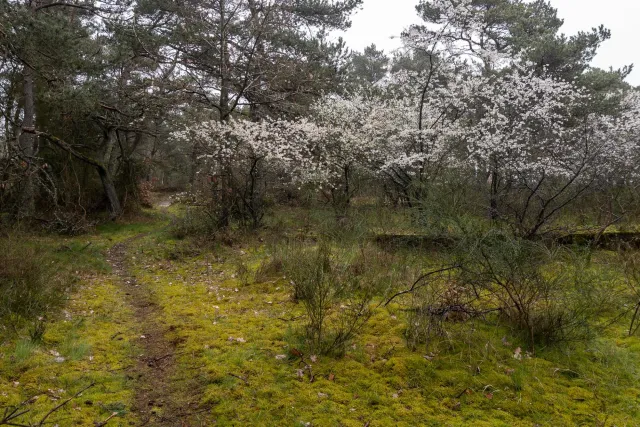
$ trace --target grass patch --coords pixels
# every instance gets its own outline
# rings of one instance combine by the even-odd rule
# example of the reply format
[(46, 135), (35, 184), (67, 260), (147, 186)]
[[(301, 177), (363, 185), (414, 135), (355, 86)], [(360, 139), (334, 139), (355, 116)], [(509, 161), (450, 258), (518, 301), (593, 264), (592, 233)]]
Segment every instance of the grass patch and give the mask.
[(15, 349), (13, 353), (13, 359), (16, 364), (21, 364), (25, 362), (31, 355), (38, 346), (38, 345), (27, 339), (19, 339), (15, 345)]
[(140, 334), (125, 295), (117, 283), (118, 278), (111, 275), (106, 253), (110, 246), (143, 232), (160, 233), (165, 224), (157, 218), (146, 218), (144, 223), (109, 224), (100, 226), (91, 234), (74, 237), (64, 237), (42, 234), (24, 234), (16, 235), (21, 247), (39, 254), (41, 265), (66, 277), (62, 303), (50, 311), (44, 322), (44, 330), (39, 343), (25, 337), (30, 334), (30, 327), (21, 328), (9, 335), (0, 333), (0, 407), (12, 407), (28, 400), (27, 412), (14, 422), (23, 424), (38, 423), (46, 413), (90, 384), (95, 384), (48, 418), (47, 422), (60, 425), (94, 425), (105, 420), (115, 412), (116, 416), (109, 421), (110, 426), (137, 424), (139, 420), (131, 411), (134, 393), (134, 383), (127, 373), (139, 352), (133, 344)]

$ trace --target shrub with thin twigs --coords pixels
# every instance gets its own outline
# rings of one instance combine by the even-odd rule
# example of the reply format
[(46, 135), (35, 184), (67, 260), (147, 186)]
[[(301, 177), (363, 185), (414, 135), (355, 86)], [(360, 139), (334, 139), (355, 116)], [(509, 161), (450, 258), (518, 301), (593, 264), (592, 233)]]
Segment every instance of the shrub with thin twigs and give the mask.
[(361, 276), (355, 275), (350, 270), (350, 264), (345, 253), (331, 248), (322, 242), (317, 248), (305, 248), (299, 244), (290, 245), (282, 257), (283, 269), (293, 288), (293, 298), (304, 305), (307, 321), (305, 333), (309, 347), (314, 351), (321, 354), (342, 354), (347, 344), (356, 336), (372, 315), (371, 304), (375, 291)]
[(470, 289), (455, 281), (450, 275), (430, 281), (427, 286), (422, 287), (412, 294), (411, 307), (409, 311), (405, 336), (408, 346), (414, 350), (421, 344), (428, 346), (434, 337), (449, 335), (445, 323), (462, 323), (480, 314), (480, 311), (473, 307), (473, 303), (477, 299)]
[[(550, 249), (540, 242), (515, 238), (506, 234), (494, 232), (481, 237), (472, 246), (466, 244), (461, 278), (489, 306), (494, 306), (512, 324), (524, 333), (534, 350), (536, 343), (552, 344), (562, 342), (586, 340), (592, 335), (594, 325), (601, 314), (609, 308), (602, 292), (603, 288), (598, 281), (594, 281), (587, 275), (583, 265), (565, 248)], [(571, 262), (562, 262), (566, 258)]]
[(627, 306), (630, 307), (631, 316), (628, 332), (629, 336), (635, 335), (640, 329), (640, 256), (634, 252), (630, 252), (620, 251), (619, 254), (625, 275), (625, 282), (628, 289), (628, 293), (627, 297), (628, 301)]
[(21, 243), (14, 237), (0, 239), (0, 324), (7, 326), (5, 331), (14, 333), (19, 331), (25, 325), (31, 325), (30, 334), (35, 341), (42, 337), (44, 330), (43, 318), (52, 310), (61, 306), (65, 297), (65, 285), (50, 263), (46, 261), (42, 251)]

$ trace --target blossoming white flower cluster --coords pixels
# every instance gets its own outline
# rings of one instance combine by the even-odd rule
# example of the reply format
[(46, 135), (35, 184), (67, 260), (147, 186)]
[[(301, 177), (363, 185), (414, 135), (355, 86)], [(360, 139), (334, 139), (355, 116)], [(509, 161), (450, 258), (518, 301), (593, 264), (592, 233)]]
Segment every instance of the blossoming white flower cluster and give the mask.
[(640, 139), (640, 95), (634, 91), (625, 97), (621, 114), (616, 117), (593, 114), (581, 118), (579, 123), (571, 123), (576, 119), (573, 113), (588, 101), (588, 96), (573, 84), (539, 76), (529, 71), (516, 69), (500, 77), (486, 78), (478, 76), (465, 80), (455, 81), (434, 91), (425, 103), (422, 113), (423, 128), (418, 129), (419, 109), (416, 103), (400, 98), (376, 98), (327, 96), (314, 105), (310, 117), (294, 120), (264, 120), (257, 122), (235, 119), (225, 123), (217, 121), (205, 122), (174, 134), (177, 138), (189, 140), (203, 147), (205, 164), (212, 169), (221, 163), (234, 162), (238, 164), (246, 159), (257, 159), (284, 173), (295, 183), (314, 183), (333, 187), (347, 168), (359, 168), (374, 174), (388, 174), (400, 171), (408, 175), (427, 173), (430, 168), (457, 167), (487, 170), (490, 162), (497, 163), (502, 170), (517, 173), (544, 173), (550, 176), (571, 176), (580, 168), (590, 167), (595, 169), (634, 168)]
[(485, 172), (498, 169), (503, 173), (522, 176), (531, 175), (572, 179), (617, 171), (634, 172), (638, 166), (638, 142), (640, 138), (640, 94), (636, 91), (611, 95), (624, 97), (619, 115), (583, 114), (591, 100), (588, 92), (574, 83), (557, 79), (520, 60), (519, 55), (482, 36), (482, 22), (470, 0), (431, 0), (430, 4), (436, 10), (435, 27), (413, 26), (403, 36), (405, 47), (427, 55), (429, 63), (424, 71), (402, 71), (389, 75), (379, 87), (379, 96), (325, 96), (312, 106), (309, 116), (295, 120), (266, 119), (257, 122), (235, 118), (225, 123), (215, 121), (205, 122), (175, 134), (176, 138), (189, 140), (203, 147), (203, 158), (211, 174), (223, 164), (263, 161), (294, 184), (313, 183), (335, 188), (348, 170), (356, 168), (375, 175), (421, 180), (446, 168), (458, 168)]

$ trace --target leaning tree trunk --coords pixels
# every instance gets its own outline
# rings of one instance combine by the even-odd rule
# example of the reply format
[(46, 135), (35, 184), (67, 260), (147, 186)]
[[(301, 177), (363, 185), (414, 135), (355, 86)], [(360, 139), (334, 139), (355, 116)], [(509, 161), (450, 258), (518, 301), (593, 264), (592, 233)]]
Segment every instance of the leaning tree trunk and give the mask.
[(24, 127), (23, 132), (29, 133), (35, 136), (40, 136), (45, 138), (56, 146), (69, 153), (76, 158), (96, 168), (102, 183), (104, 192), (107, 199), (111, 219), (115, 219), (122, 214), (122, 208), (117, 193), (113, 178), (107, 165), (73, 149), (68, 143), (61, 139), (45, 132), (41, 132), (34, 129)]
[(103, 166), (96, 166), (102, 183), (104, 192), (107, 199), (110, 218), (113, 220), (117, 219), (122, 213), (122, 208), (118, 196), (116, 189), (115, 184), (111, 175), (107, 168)]

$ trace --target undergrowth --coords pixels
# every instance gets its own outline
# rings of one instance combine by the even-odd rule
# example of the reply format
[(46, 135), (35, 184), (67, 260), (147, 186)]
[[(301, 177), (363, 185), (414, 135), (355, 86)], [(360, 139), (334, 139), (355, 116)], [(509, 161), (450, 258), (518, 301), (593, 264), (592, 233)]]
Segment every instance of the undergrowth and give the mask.
[[(100, 225), (92, 234), (73, 237), (62, 237), (49, 234), (16, 233), (0, 240), (0, 253), (3, 285), (7, 283), (7, 277), (13, 278), (12, 284), (30, 283), (29, 294), (23, 290), (15, 295), (30, 302), (17, 310), (25, 321), (20, 323), (1, 321), (4, 328), (0, 333), (0, 420), (17, 408), (18, 417), (9, 421), (17, 425), (36, 425), (46, 416), (45, 424), (60, 425), (98, 425), (108, 419), (108, 425), (129, 425), (138, 419), (131, 413), (134, 385), (126, 372), (137, 352), (133, 343), (138, 336), (133, 315), (125, 300), (125, 295), (116, 284), (117, 279), (110, 274), (105, 252), (113, 245), (138, 234), (158, 229), (164, 225), (152, 216), (139, 221)], [(47, 416), (49, 412), (68, 399), (68, 402)], [(32, 290), (35, 285), (39, 286), (39, 294)], [(0, 308), (6, 311), (13, 306)]]
[(44, 319), (52, 312), (60, 309), (64, 302), (71, 283), (70, 278), (59, 271), (41, 248), (23, 243), (17, 236), (12, 235), (4, 239), (0, 239), (0, 322), (5, 332), (18, 334), (22, 327), (29, 324), (30, 333), (35, 341), (41, 337)]
[[(610, 314), (605, 312), (595, 340), (538, 345), (532, 353), (527, 335), (498, 312), (468, 319), (451, 315), (441, 321), (442, 332), (411, 346), (406, 336), (407, 327), (415, 313), (409, 294), (385, 304), (389, 296), (410, 286), (421, 273), (442, 264), (442, 254), (408, 248), (382, 249), (373, 243), (353, 244), (359, 240), (331, 238), (321, 241), (312, 233), (296, 233), (292, 226), (278, 237), (270, 227), (251, 237), (238, 232), (229, 244), (217, 244), (177, 259), (163, 258), (158, 239), (140, 241), (136, 254), (136, 272), (151, 285), (174, 339), (180, 343), (177, 378), (198, 378), (197, 384), (190, 383), (190, 391), (200, 395), (202, 405), (210, 408), (204, 419), (222, 424), (287, 425), (506, 425), (555, 425), (600, 424), (634, 425), (640, 414), (636, 405), (640, 395), (636, 357), (640, 344), (637, 337), (628, 337), (622, 323), (609, 324)], [(340, 288), (355, 278), (376, 288), (369, 305), (370, 315), (338, 352), (324, 351), (317, 334), (312, 329), (308, 291), (328, 290), (318, 304), (326, 338), (332, 336), (341, 308), (347, 307), (349, 295)], [(612, 280), (610, 265), (597, 257), (591, 269)], [(454, 306), (457, 296), (450, 292), (447, 297)]]
[[(614, 303), (626, 285), (615, 254), (596, 252), (578, 276), (571, 257), (558, 257), (540, 271), (544, 278), (561, 269), (567, 278), (598, 281), (608, 287), (608, 310), (599, 312), (588, 339), (556, 343), (536, 341), (535, 353), (517, 322), (498, 311), (474, 315), (449, 308), (464, 305), (479, 311), (487, 307), (466, 302), (475, 295), (472, 285), (459, 272), (439, 276), (419, 291), (393, 296), (406, 290), (422, 276), (447, 260), (446, 253), (412, 247), (382, 247), (358, 230), (372, 229), (377, 220), (364, 219), (341, 237), (339, 229), (319, 235), (319, 224), (330, 217), (298, 211), (295, 216), (280, 212), (284, 231), (271, 225), (253, 235), (232, 230), (223, 238), (203, 244), (202, 236), (177, 238), (163, 221), (102, 226), (92, 235), (73, 238), (38, 238), (58, 268), (78, 275), (78, 282), (63, 310), (47, 319), (41, 341), (32, 340), (24, 330), (14, 338), (4, 338), (0, 347), (0, 403), (6, 407), (28, 400), (40, 391), (49, 390), (29, 404), (25, 421), (36, 421), (59, 402), (94, 384), (50, 419), (62, 425), (91, 425), (115, 414), (108, 425), (127, 425), (138, 422), (137, 414), (130, 412), (137, 380), (125, 374), (139, 351), (133, 343), (140, 333), (132, 314), (105, 263), (105, 249), (132, 236), (143, 235), (130, 243), (129, 258), (139, 284), (147, 288), (161, 312), (168, 339), (176, 345), (173, 383), (185, 394), (199, 398), (202, 410), (197, 415), (204, 425), (476, 425), (483, 426), (536, 425), (638, 425), (640, 390), (640, 338), (629, 334), (629, 309), (622, 318)], [(309, 293), (328, 288), (330, 292), (321, 307), (324, 324), (322, 336), (310, 331)], [(366, 303), (367, 314), (361, 322), (343, 321), (355, 298)], [(441, 312), (430, 333), (409, 334), (412, 323)], [(339, 351), (324, 351), (340, 329), (358, 326), (339, 346)]]

